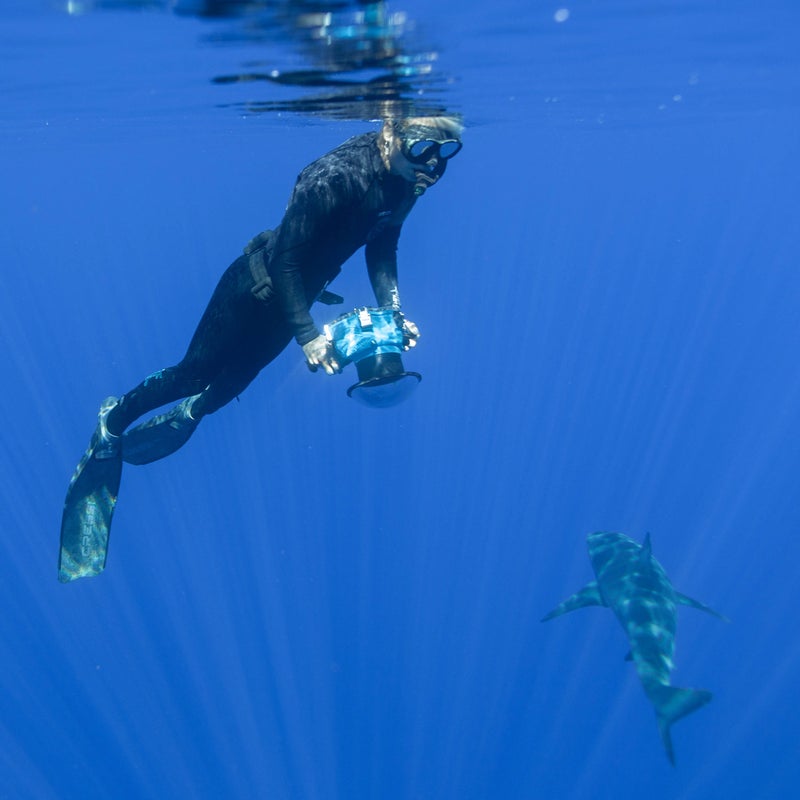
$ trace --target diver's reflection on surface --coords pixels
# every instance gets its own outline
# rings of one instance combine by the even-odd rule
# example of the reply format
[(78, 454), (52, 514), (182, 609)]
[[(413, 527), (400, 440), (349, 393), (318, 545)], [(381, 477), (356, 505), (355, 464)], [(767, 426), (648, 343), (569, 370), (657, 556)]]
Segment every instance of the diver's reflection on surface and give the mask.
[[(448, 113), (440, 98), (449, 81), (433, 69), (439, 53), (417, 41), (414, 22), (402, 11), (390, 11), (384, 0), (346, 0), (337, 3), (320, 0), (69, 0), (67, 10), (74, 14), (107, 9), (161, 9), (185, 16), (221, 20), (238, 20), (233, 28), (211, 32), (206, 39), (213, 43), (245, 43), (262, 49), (260, 55), (248, 62), (248, 70), (212, 77), (213, 83), (225, 85), (258, 82), (296, 88), (324, 90), (286, 97), (269, 96), (222, 104), (252, 113), (293, 112), (343, 119), (371, 119)], [(281, 68), (280, 59), (291, 60), (291, 68)], [(286, 44), (295, 51), (287, 55)], [(297, 67), (298, 54), (303, 65)]]
[(446, 81), (432, 69), (439, 54), (414, 40), (415, 25), (402, 11), (390, 12), (383, 1), (351, 3), (288, 2), (275, 5), (271, 28), (248, 25), (248, 37), (290, 41), (297, 47), (307, 65), (301, 68), (281, 69), (264, 61), (260, 63), (271, 68), (215, 77), (214, 82), (224, 84), (259, 81), (287, 86), (321, 89), (325, 91), (304, 94), (300, 97), (255, 99), (236, 104), (251, 113), (276, 112), (297, 112), (344, 119), (373, 119), (391, 116), (438, 115), (446, 113), (445, 106), (431, 98), (440, 94)]

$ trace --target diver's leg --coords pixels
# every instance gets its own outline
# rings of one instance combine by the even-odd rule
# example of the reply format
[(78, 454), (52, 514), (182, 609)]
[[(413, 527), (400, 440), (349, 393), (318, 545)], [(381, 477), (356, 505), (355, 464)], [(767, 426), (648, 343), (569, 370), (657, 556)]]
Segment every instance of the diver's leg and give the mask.
[(251, 292), (253, 281), (246, 258), (238, 258), (222, 275), (194, 333), (183, 359), (177, 365), (154, 372), (120, 398), (118, 405), (109, 412), (107, 422), (111, 434), (120, 435), (138, 418), (160, 407), (202, 392), (212, 380), (238, 352), (245, 332), (246, 321), (255, 301)]
[[(123, 431), (137, 418), (165, 404), (202, 392), (230, 359), (235, 357), (254, 315), (254, 304), (258, 303), (251, 291), (254, 283), (246, 257), (240, 257), (223, 274), (199, 323), (183, 360), (177, 365), (153, 374), (121, 398), (108, 398), (101, 406), (98, 423), (89, 445), (73, 476), (67, 493), (62, 520), (59, 580), (64, 581), (99, 573), (104, 567), (111, 520), (120, 484), (124, 445)], [(170, 452), (185, 442), (196, 426), (198, 418), (192, 419), (188, 404), (158, 429), (171, 438)], [(177, 421), (179, 429), (184, 422), (191, 421), (177, 438), (173, 435), (174, 427), (168, 423)]]
[(218, 410), (244, 391), (264, 366), (283, 350), (291, 339), (291, 333), (282, 325), (269, 336), (264, 338), (264, 331), (250, 343), (233, 363), (223, 368), (206, 389), (184, 400), (165, 414), (159, 415), (125, 432), (122, 438), (123, 458), (126, 462), (139, 465), (158, 460), (174, 452), (187, 442), (203, 417)]
[(124, 394), (109, 414), (107, 424), (110, 431), (119, 436), (138, 418), (157, 408), (198, 393), (207, 386), (213, 374), (206, 370), (200, 364), (182, 363), (160, 370), (148, 376), (138, 385)]
[(192, 405), (192, 416), (198, 419), (215, 412), (242, 393), (263, 368), (273, 361), (286, 347), (292, 339), (292, 333), (275, 296), (266, 301), (256, 299), (249, 291), (238, 318), (238, 336), (234, 347), (229, 349), (226, 362)]
[(122, 433), (122, 457), (125, 462), (137, 465), (147, 464), (165, 457), (175, 452), (187, 442), (199, 424), (200, 418), (192, 415), (192, 404), (203, 395), (199, 393), (186, 398), (167, 412), (153, 417)]
[(264, 367), (273, 361), (286, 347), (292, 339), (292, 334), (282, 317), (275, 314), (270, 317), (265, 314), (258, 329), (251, 331), (246, 345), (234, 360), (222, 370), (212, 381), (206, 390), (195, 399), (192, 405), (192, 416), (199, 419), (220, 409), (244, 391)]
[[(182, 364), (152, 375), (120, 399), (108, 397), (101, 406), (97, 425), (89, 444), (71, 479), (63, 508), (58, 578), (63, 582), (99, 574), (105, 566), (111, 521), (118, 495), (126, 447), (123, 432), (130, 422), (147, 411), (190, 394), (195, 394), (207, 386), (209, 379), (192, 366)], [(182, 443), (188, 439), (188, 435), (184, 434)]]
[(123, 424), (158, 406), (182, 397), (187, 397), (174, 408), (139, 425), (123, 435), (123, 456), (125, 461), (136, 464), (150, 463), (174, 452), (189, 440), (202, 417), (221, 408), (245, 389), (263, 367), (282, 351), (292, 338), (278, 303), (258, 300), (251, 292), (253, 281), (247, 265), (239, 260), (227, 270), (193, 337), (184, 359), (176, 366), (152, 375), (122, 400)]
[(262, 364), (254, 364), (240, 363), (225, 369), (214, 380), (207, 389), (196, 397), (192, 405), (192, 414), (198, 421), (207, 415), (214, 413), (242, 393), (257, 376), (262, 368)]

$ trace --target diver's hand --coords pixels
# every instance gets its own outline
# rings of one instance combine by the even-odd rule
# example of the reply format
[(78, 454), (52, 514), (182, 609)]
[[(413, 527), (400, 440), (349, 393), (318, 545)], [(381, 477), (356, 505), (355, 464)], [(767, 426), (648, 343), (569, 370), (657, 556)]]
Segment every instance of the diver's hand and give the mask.
[(418, 340), (420, 336), (420, 332), (418, 326), (411, 321), (403, 317), (402, 325), (401, 327), (403, 335), (403, 346), (406, 351), (416, 346)]
[(302, 346), (309, 369), (314, 373), (321, 366), (329, 376), (342, 371), (336, 359), (334, 352), (327, 338), (323, 335), (319, 335), (314, 339)]

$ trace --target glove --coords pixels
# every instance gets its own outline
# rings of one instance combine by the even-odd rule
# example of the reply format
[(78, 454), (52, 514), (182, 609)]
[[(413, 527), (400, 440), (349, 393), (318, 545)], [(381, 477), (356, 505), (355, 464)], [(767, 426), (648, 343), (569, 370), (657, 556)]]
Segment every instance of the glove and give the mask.
[(309, 369), (314, 373), (321, 366), (329, 376), (342, 371), (336, 359), (334, 352), (327, 339), (324, 335), (319, 335), (309, 342), (302, 346)]

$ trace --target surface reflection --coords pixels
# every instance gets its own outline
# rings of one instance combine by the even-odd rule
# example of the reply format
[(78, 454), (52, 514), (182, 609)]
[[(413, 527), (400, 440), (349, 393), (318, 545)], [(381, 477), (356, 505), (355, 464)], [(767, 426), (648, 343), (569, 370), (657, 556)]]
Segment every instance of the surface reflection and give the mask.
[[(67, 0), (66, 11), (75, 15), (107, 10), (154, 10), (218, 21), (205, 38), (209, 43), (222, 45), (241, 44), (259, 52), (240, 69), (210, 78), (216, 85), (265, 84), (263, 91), (249, 99), (220, 103), (250, 113), (291, 112), (351, 120), (438, 115), (453, 112), (445, 106), (445, 93), (453, 79), (436, 69), (438, 52), (422, 40), (415, 23), (404, 11), (390, 9), (384, 0), (329, 2), (309, 0)], [(266, 85), (290, 87), (290, 95), (277, 97)]]

